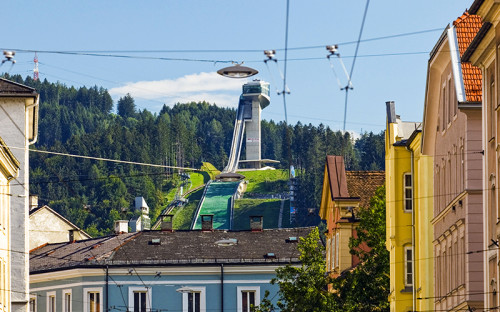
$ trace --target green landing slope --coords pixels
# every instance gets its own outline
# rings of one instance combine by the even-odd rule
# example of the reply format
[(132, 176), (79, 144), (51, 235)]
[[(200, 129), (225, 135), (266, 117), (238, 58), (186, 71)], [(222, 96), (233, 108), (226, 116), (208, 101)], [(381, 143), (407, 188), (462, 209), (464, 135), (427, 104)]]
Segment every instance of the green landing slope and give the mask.
[(214, 215), (213, 220), (213, 229), (230, 229), (231, 207), (231, 198), (236, 191), (240, 182), (212, 182), (208, 187), (204, 200), (192, 229), (201, 229), (201, 215), (211, 214)]

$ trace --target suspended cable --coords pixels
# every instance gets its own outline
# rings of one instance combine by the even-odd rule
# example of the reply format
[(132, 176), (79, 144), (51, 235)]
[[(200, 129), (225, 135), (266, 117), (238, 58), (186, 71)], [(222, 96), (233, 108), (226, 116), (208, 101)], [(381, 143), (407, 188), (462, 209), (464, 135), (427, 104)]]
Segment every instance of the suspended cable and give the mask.
[(289, 176), (291, 179), (292, 169), (291, 171), (292, 165), (291, 144), (290, 131), (288, 126), (288, 122), (286, 102), (286, 93), (290, 94), (290, 91), (287, 91), (287, 82), (286, 84), (287, 76), (288, 52), (288, 44), (289, 22), (289, 0), (286, 0), (286, 16), (285, 39), (285, 57), (284, 61), (283, 82), (283, 88), (282, 92), (285, 117), (285, 126), (287, 146), (288, 152), (287, 150), (288, 158), (288, 165), (290, 169), (289, 172)]
[(157, 57), (139, 56), (135, 56), (127, 55), (98, 53), (78, 52), (61, 51), (45, 50), (16, 49), (16, 51), (21, 52), (27, 52), (34, 53), (32, 52), (51, 54), (59, 54), (72, 55), (85, 56), (102, 57), (123, 58), (138, 59), (151, 60), (174, 61), (198, 62), (215, 63), (233, 63), (236, 61), (230, 60), (225, 60), (203, 59), (177, 58)]
[(146, 163), (130, 161), (112, 159), (97, 157), (88, 156), (72, 154), (67, 153), (53, 152), (41, 150), (28, 149), (23, 147), (17, 147), (2, 145), (0, 144), (2, 146), (12, 149), (28, 150), (31, 152), (56, 155), (63, 156), (79, 158), (87, 159), (104, 161), (111, 162), (128, 164), (144, 166), (164, 168), (177, 169), (184, 170), (201, 171), (200, 169), (185, 167), (172, 166)]
[(347, 109), (348, 99), (348, 95), (349, 89), (352, 89), (350, 82), (352, 80), (353, 72), (355, 65), (356, 60), (363, 31), (366, 18), (370, 0), (367, 0), (364, 12), (360, 30), (357, 42), (354, 56), (349, 76), (349, 81), (345, 88), (346, 95), (345, 96), (344, 120), (343, 125), (343, 131), (345, 131), (346, 119)]
[[(12, 50), (23, 53), (35, 53), (33, 52), (44, 53), (73, 54), (76, 55), (79, 53), (244, 53), (261, 52), (263, 49), (196, 49), (160, 50), (62, 50), (58, 51), (54, 50), (47, 50), (23, 49), (7, 48), (3, 47), (2, 50)], [(443, 31), (442, 27), (435, 28), (416, 31), (396, 34), (376, 37), (360, 40), (360, 42), (366, 42), (390, 39), (395, 38), (418, 35), (432, 32)], [(302, 46), (288, 48), (288, 50), (306, 50), (324, 48), (324, 44), (320, 45)], [(339, 42), (338, 45), (348, 45), (355, 44), (359, 41), (353, 41)], [(284, 51), (284, 48), (276, 48), (275, 51)]]

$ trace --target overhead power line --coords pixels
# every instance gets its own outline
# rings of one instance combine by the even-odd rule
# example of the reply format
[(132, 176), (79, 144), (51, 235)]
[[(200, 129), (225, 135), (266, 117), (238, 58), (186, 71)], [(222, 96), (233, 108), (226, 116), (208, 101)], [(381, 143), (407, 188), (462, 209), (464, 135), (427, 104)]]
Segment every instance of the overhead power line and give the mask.
[(2, 145), (0, 145), (11, 149), (29, 150), (31, 152), (56, 155), (87, 159), (104, 161), (111, 162), (128, 164), (144, 166), (154, 167), (185, 170), (196, 171), (201, 171), (200, 169), (185, 167), (172, 166), (146, 163), (130, 161), (122, 160), (110, 159), (106, 158), (89, 156), (73, 154), (65, 153), (55, 152), (40, 150), (29, 149), (22, 147), (17, 147)]
[(359, 34), (358, 39), (356, 43), (356, 47), (354, 56), (349, 76), (349, 80), (348, 83), (345, 88), (345, 105), (344, 112), (343, 131), (345, 131), (346, 125), (347, 108), (348, 100), (348, 94), (350, 89), (352, 89), (351, 80), (352, 82), (353, 73), (359, 48), (364, 27), (368, 10), (370, 0), (367, 0), (363, 16)]
[[(170, 49), (172, 50), (165, 49), (151, 50), (153, 49), (135, 50), (46, 50), (26, 49), (4, 48), (0, 48), (0, 49), (11, 50), (18, 52), (32, 53), (36, 52), (40, 53), (69, 54), (78, 55), (82, 53), (100, 54), (103, 53), (254, 53), (252, 52), (262, 53), (263, 48), (255, 49)], [(360, 42), (366, 42), (391, 39), (409, 36), (413, 36), (432, 32), (443, 31), (444, 28), (440, 27), (441, 28), (435, 28), (417, 31), (389, 35), (370, 38), (360, 40)], [(320, 49), (324, 49), (326, 44), (322, 44), (320, 45), (303, 46), (293, 47), (289, 47), (288, 50), (301, 50)], [(338, 45), (346, 45), (357, 44), (358, 40), (354, 41), (337, 42)], [(276, 48), (275, 51), (285, 51), (285, 48)]]

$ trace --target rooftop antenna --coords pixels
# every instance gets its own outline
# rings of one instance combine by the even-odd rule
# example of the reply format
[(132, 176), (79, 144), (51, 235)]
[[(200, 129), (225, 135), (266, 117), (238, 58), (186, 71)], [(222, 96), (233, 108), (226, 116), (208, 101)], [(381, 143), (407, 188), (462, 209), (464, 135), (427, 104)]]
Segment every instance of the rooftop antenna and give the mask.
[[(327, 56), (328, 59), (330, 63), (331, 68), (336, 78), (338, 84), (341, 91), (346, 91), (345, 102), (344, 114), (343, 125), (343, 130), (345, 133), (346, 119), (347, 106), (348, 94), (349, 90), (353, 90), (353, 88), (350, 76), (343, 62), (339, 53), (338, 52), (338, 45), (327, 45), (326, 48), (327, 51), (330, 52)], [(333, 63), (331, 59), (332, 56), (336, 56), (338, 59), (347, 78), (347, 82), (346, 86), (342, 86), (342, 85), (334, 68)]]
[(37, 52), (35, 52), (34, 61), (33, 79), (34, 81), (38, 81), (39, 79), (39, 74), (38, 63), (38, 59)]

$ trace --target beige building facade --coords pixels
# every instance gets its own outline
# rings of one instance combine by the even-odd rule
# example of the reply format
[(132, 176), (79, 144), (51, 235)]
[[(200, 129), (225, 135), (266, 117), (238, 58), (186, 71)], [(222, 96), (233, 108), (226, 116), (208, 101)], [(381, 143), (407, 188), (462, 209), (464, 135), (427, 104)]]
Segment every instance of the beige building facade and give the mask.
[(15, 157), (19, 162), (19, 175), (10, 182), (10, 230), (12, 234), (10, 238), (10, 244), (12, 251), (10, 257), (10, 289), (11, 311), (16, 312), (27, 312), (29, 300), (29, 280), (28, 249), (29, 243), (28, 239), (29, 183), (29, 146), (36, 141), (38, 126), (38, 95), (34, 89), (6, 79), (0, 78), (0, 135)]
[(42, 206), (42, 207), (31, 208), (29, 215), (29, 251), (49, 243), (56, 243), (69, 242), (92, 238), (91, 236), (67, 219), (48, 206)]
[(434, 233), (434, 278), (435, 284), (434, 305), (435, 311), (457, 311), (470, 308), (483, 309), (484, 286), (482, 253), (475, 252), (483, 249), (483, 217), (482, 206), (483, 200), (481, 138), (481, 77), (479, 69), (466, 62), (459, 61), (461, 57), (482, 25), (480, 17), (466, 12), (446, 28), (431, 53), (428, 66), (423, 128), (423, 153), (433, 157), (434, 207), (432, 222)]
[(0, 137), (0, 312), (6, 312), (11, 310), (11, 286), (10, 271), (11, 253), (10, 251), (12, 247), (10, 243), (11, 232), (10, 227), (10, 203), (11, 199), (10, 192), (10, 181), (17, 177), (19, 168), (19, 162), (8, 148), (3, 140)]
[(500, 257), (499, 250), (500, 226), (499, 222), (500, 212), (500, 192), (496, 189), (500, 181), (500, 143), (499, 139), (500, 133), (499, 121), (500, 117), (499, 92), (499, 86), (498, 82), (500, 78), (499, 58), (500, 50), (500, 9), (498, 1), (475, 0), (469, 11), (482, 17), (483, 25), (462, 58), (462, 61), (469, 61), (480, 68), (482, 73), (482, 88), (483, 92), (482, 105), (482, 146), (480, 150), (483, 155), (483, 197), (484, 225), (483, 265), (485, 269), (484, 276), (484, 296), (485, 308), (499, 307), (500, 303), (498, 292), (499, 288), (499, 264)]

